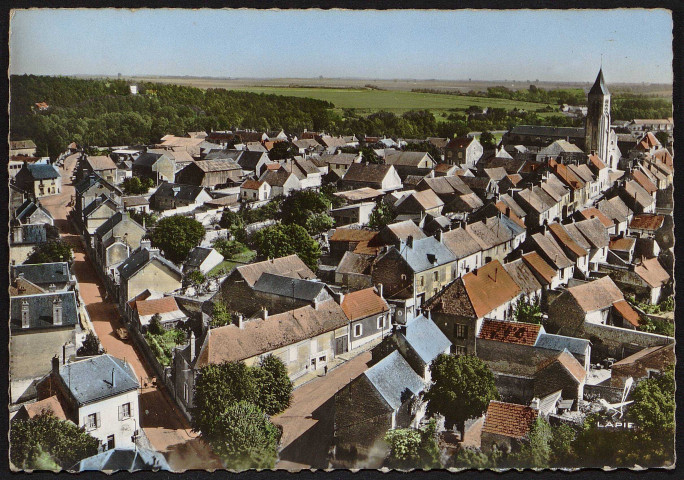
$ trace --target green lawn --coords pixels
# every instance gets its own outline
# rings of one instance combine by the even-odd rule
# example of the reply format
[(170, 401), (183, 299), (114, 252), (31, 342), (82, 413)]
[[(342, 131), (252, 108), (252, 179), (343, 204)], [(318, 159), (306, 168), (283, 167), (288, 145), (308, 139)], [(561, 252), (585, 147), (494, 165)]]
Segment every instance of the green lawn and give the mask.
[(154, 334), (149, 331), (145, 333), (145, 338), (153, 353), (161, 365), (166, 366), (170, 365), (172, 358), (172, 352), (174, 347), (180, 343), (175, 342), (184, 336), (184, 332), (177, 329), (169, 329), (171, 330), (166, 330), (161, 334)]
[(241, 252), (229, 259), (226, 259), (211, 270), (207, 274), (208, 277), (221, 275), (222, 273), (226, 274), (232, 270), (235, 266), (251, 262), (256, 255), (256, 251), (248, 249), (246, 246)]
[(304, 97), (330, 101), (339, 109), (348, 108), (354, 109), (361, 114), (368, 114), (379, 110), (390, 111), (400, 115), (404, 111), (426, 109), (432, 111), (437, 117), (451, 109), (464, 110), (471, 106), (501, 108), (509, 110), (517, 107), (528, 110), (534, 110), (547, 106), (545, 104), (494, 98), (488, 98), (413, 92), (408, 91), (357, 89), (341, 89), (325, 88), (247, 86), (230, 88), (232, 89), (260, 93), (299, 97)]

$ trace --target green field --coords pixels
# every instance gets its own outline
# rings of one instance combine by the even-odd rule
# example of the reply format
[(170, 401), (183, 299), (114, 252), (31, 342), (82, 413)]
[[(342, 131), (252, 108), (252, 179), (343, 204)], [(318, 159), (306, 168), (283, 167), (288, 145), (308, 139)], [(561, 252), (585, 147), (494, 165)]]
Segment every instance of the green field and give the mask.
[(547, 105), (545, 104), (503, 99), (413, 92), (392, 90), (348, 89), (288, 87), (250, 86), (237, 86), (230, 89), (259, 93), (298, 97), (304, 97), (328, 101), (332, 103), (340, 110), (347, 108), (354, 109), (360, 114), (368, 114), (382, 110), (399, 114), (412, 110), (429, 110), (438, 117), (449, 110), (465, 110), (470, 106), (500, 108), (508, 110), (516, 108), (534, 111)]

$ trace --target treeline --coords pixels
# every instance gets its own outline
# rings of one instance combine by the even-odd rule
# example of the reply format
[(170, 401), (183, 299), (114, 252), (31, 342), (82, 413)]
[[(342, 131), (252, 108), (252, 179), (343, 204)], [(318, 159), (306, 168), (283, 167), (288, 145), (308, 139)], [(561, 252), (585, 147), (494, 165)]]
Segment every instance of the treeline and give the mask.
[(612, 97), (611, 112), (611, 116), (613, 120), (632, 120), (636, 118), (643, 119), (659, 119), (673, 117), (672, 108), (672, 101), (662, 98), (647, 97), (642, 95), (626, 94), (620, 94)]
[[(27, 75), (11, 76), (11, 139), (31, 138), (37, 143), (39, 155), (57, 155), (72, 141), (86, 145), (119, 145), (157, 142), (165, 134), (184, 135), (187, 131), (220, 130), (238, 127), (261, 130), (282, 129), (293, 131), (327, 129), (331, 122), (333, 103), (319, 100), (213, 89), (203, 90), (192, 87), (146, 83), (138, 84), (139, 95), (131, 95), (126, 82), (117, 80), (81, 79)], [(32, 106), (37, 102), (47, 102), (51, 107), (45, 112), (32, 112)]]
[(412, 92), (423, 93), (446, 94), (452, 95), (475, 97), (508, 99), (510, 100), (541, 103), (558, 105), (565, 104), (572, 104), (574, 105), (586, 103), (586, 95), (582, 89), (560, 89), (546, 90), (539, 88), (534, 85), (530, 85), (528, 90), (513, 90), (503, 86), (488, 87), (486, 91), (481, 91), (471, 90), (467, 92), (463, 92), (450, 90), (428, 89), (413, 89)]

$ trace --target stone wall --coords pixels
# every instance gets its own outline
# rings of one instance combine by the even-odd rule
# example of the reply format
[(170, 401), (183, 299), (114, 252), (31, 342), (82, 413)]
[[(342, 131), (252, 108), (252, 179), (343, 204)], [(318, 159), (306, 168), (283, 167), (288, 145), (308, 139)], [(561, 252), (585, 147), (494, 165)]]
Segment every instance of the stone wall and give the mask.
[(588, 338), (592, 343), (592, 361), (610, 357), (620, 360), (644, 348), (672, 343), (675, 339), (666, 336), (634, 330), (607, 325), (601, 325), (585, 323), (583, 327), (584, 329), (584, 338)]

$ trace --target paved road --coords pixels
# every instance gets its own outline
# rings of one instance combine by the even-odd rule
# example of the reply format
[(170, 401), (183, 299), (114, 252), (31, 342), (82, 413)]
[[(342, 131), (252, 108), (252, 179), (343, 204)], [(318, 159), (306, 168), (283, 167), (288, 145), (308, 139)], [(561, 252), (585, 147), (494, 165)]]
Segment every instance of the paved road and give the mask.
[(61, 194), (41, 199), (41, 203), (53, 216), (62, 238), (74, 246), (74, 273), (77, 278), (80, 292), (95, 330), (106, 352), (129, 362), (144, 386), (141, 390), (140, 404), (141, 412), (141, 425), (152, 447), (166, 455), (169, 464), (174, 471), (189, 469), (211, 469), (222, 468), (221, 463), (191, 430), (187, 420), (168, 397), (164, 389), (150, 384), (150, 379), (155, 375), (129, 339), (126, 343), (119, 339), (114, 332), (119, 327), (123, 325), (114, 303), (104, 297), (106, 291), (84, 251), (79, 237), (66, 217), (70, 207), (66, 207), (74, 194), (74, 188), (70, 180), (78, 156), (73, 155), (66, 158), (64, 169), (60, 169), (63, 182)]
[(328, 372), (327, 376), (322, 376), (301, 386), (294, 391), (292, 405), (286, 410), (273, 418), (273, 422), (284, 427), (281, 442), (280, 459), (275, 468), (295, 471), (312, 468), (323, 469), (328, 468), (328, 452), (333, 443), (333, 397), (337, 391), (368, 369), (368, 363), (371, 359), (371, 353), (367, 350), (351, 360)]

